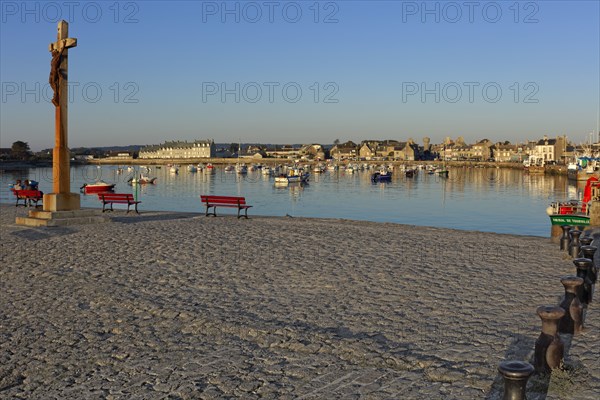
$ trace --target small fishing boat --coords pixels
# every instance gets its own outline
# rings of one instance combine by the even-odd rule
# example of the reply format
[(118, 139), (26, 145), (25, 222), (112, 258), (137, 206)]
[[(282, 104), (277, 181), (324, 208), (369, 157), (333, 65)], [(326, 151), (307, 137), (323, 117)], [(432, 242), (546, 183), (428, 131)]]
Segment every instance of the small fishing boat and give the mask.
[(172, 174), (178, 174), (179, 172), (179, 168), (176, 166), (171, 166), (169, 172)]
[(248, 167), (244, 164), (236, 164), (235, 169), (238, 174), (247, 174), (248, 170)]
[(597, 177), (594, 176), (587, 179), (582, 200), (571, 200), (564, 202), (553, 202), (546, 210), (550, 218), (552, 225), (561, 225), (586, 226), (590, 224), (590, 215), (589, 217), (590, 206), (589, 202), (591, 201), (593, 188), (600, 189), (600, 183)]
[(265, 175), (270, 176), (272, 174), (272, 170), (271, 168), (267, 166), (263, 166), (261, 170), (262, 175)]
[(590, 157), (578, 157), (575, 162), (569, 163), (567, 167), (567, 175), (569, 180), (578, 181), (587, 181), (588, 178), (592, 176), (598, 176), (598, 163), (599, 159)]
[(191, 164), (187, 166), (188, 173), (189, 172), (194, 173), (198, 171), (198, 168), (194, 165)]
[(380, 169), (380, 170), (376, 172), (371, 175), (371, 181), (375, 183), (378, 182), (391, 182), (392, 172), (386, 169)]
[(151, 178), (143, 175), (139, 175), (141, 176), (138, 178), (133, 178), (129, 179), (128, 183), (132, 184), (155, 184), (157, 179), (156, 177)]
[(440, 169), (436, 169), (435, 172), (438, 176), (448, 178), (449, 176), (449, 171), (445, 168), (438, 168)]
[(115, 184), (109, 184), (103, 181), (97, 181), (96, 183), (90, 184), (84, 183), (80, 190), (81, 191), (85, 194), (99, 193), (113, 191), (114, 189)]
[(297, 182), (304, 183), (308, 181), (310, 174), (306, 172), (301, 168), (288, 168), (287, 174), (282, 174), (276, 177), (275, 178), (275, 182), (280, 184), (285, 183), (293, 183)]
[(543, 159), (535, 156), (530, 156), (527, 160), (523, 161), (523, 165), (524, 171), (530, 174), (545, 174), (545, 163)]

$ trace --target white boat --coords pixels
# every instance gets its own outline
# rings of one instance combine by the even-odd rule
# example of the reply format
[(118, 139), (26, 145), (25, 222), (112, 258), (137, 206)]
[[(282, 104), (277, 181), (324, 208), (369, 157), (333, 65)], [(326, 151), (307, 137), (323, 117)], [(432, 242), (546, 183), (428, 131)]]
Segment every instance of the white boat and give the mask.
[(263, 166), (261, 170), (262, 175), (271, 175), (272, 173), (272, 172), (271, 168), (267, 166)]
[(224, 170), (226, 171), (224, 172), (234, 172), (235, 170), (235, 166), (231, 165), (227, 165)]
[(301, 168), (288, 168), (287, 174), (282, 174), (276, 177), (275, 178), (275, 183), (294, 183), (298, 182), (299, 183), (303, 183), (308, 182), (310, 174), (306, 172)]
[(575, 162), (569, 163), (567, 167), (567, 175), (569, 180), (580, 181), (585, 181), (592, 176), (598, 176), (599, 173), (598, 168), (598, 163), (599, 159), (590, 157), (578, 157)]
[(178, 174), (179, 172), (179, 168), (176, 166), (171, 166), (169, 172), (172, 174)]
[(236, 172), (239, 174), (247, 174), (248, 170), (247, 166), (244, 164), (237, 164), (235, 168)]
[(138, 184), (155, 184), (157, 178), (155, 177), (151, 178), (142, 174), (141, 173), (139, 178), (134, 177), (127, 181), (133, 185)]

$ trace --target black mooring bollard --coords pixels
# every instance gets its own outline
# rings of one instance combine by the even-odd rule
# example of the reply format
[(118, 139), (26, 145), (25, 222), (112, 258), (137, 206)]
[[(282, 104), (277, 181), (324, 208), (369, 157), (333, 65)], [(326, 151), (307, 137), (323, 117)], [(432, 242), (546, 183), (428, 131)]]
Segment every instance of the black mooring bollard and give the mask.
[(590, 246), (594, 239), (592, 238), (594, 237), (587, 236), (585, 237), (580, 237), (580, 242), (581, 246)]
[(579, 277), (571, 275), (561, 277), (561, 282), (565, 289), (565, 296), (560, 305), (561, 308), (565, 310), (565, 314), (559, 321), (558, 329), (560, 333), (575, 334), (581, 333), (583, 329), (583, 306), (577, 296), (578, 289), (583, 283), (583, 279)]
[(580, 249), (580, 245), (579, 238), (582, 233), (582, 231), (578, 230), (571, 230), (570, 234), (571, 236), (571, 241), (569, 250), (569, 254), (570, 254), (572, 258), (577, 258), (579, 254)]
[(522, 400), (526, 399), (526, 385), (529, 378), (534, 373), (534, 367), (529, 363), (521, 361), (505, 361), (500, 363), (498, 370), (504, 378), (505, 386), (504, 391), (503, 400)]
[(576, 258), (573, 262), (577, 270), (577, 276), (583, 279), (583, 284), (579, 287), (578, 294), (579, 301), (583, 304), (587, 304), (591, 303), (593, 294), (593, 285), (589, 275), (589, 270), (593, 267), (593, 263), (590, 259), (584, 258)]
[(542, 331), (535, 343), (534, 362), (534, 367), (537, 372), (549, 372), (553, 369), (559, 367), (563, 359), (564, 351), (564, 345), (557, 333), (559, 320), (564, 316), (565, 310), (558, 306), (551, 305), (539, 306), (536, 311), (542, 320)]
[[(584, 254), (582, 258), (586, 258), (591, 260), (593, 261), (594, 260), (594, 256), (597, 249), (597, 247), (595, 246), (588, 245), (586, 246), (582, 246), (580, 251)], [(593, 284), (597, 283), (598, 274), (598, 270), (595, 265), (596, 264), (592, 263), (592, 267), (588, 269), (588, 276), (589, 276), (592, 283)]]
[(570, 234), (571, 226), (564, 225), (562, 226), (563, 232), (563, 233), (560, 239), (560, 250), (568, 252), (569, 251), (570, 243)]

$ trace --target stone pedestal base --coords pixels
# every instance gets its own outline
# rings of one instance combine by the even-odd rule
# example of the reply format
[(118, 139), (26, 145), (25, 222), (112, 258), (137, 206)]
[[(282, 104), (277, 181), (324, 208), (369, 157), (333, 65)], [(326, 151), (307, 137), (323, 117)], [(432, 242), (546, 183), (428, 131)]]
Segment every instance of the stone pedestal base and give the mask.
[(109, 217), (103, 214), (101, 210), (89, 209), (78, 209), (80, 210), (62, 211), (29, 211), (29, 217), (16, 217), (16, 224), (34, 227), (47, 226), (64, 226), (102, 223), (111, 221)]
[(77, 193), (51, 193), (49, 194), (44, 194), (43, 199), (43, 211), (59, 211), (80, 210), (80, 195)]
[(557, 225), (551, 225), (551, 242), (554, 243), (559, 243), (562, 235), (562, 230), (561, 226)]
[(589, 213), (590, 219), (590, 226), (593, 227), (600, 227), (600, 201), (592, 200)]

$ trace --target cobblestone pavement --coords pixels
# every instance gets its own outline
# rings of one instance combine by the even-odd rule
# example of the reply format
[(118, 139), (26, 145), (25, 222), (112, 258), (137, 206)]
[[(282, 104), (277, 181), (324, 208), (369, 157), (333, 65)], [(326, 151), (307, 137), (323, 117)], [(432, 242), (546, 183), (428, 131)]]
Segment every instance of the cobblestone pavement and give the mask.
[[(206, 219), (203, 215), (147, 212), (138, 216), (115, 212), (113, 223), (59, 228), (27, 228), (14, 225), (14, 216), (25, 211), (2, 205), (0, 215), (0, 399), (500, 399), (503, 382), (496, 369), (507, 358), (532, 361), (534, 345), (542, 325), (534, 310), (541, 304), (558, 304), (563, 293), (560, 276), (575, 272), (572, 264), (549, 239), (355, 221), (258, 217), (243, 221), (229, 215)], [(573, 337), (563, 336), (567, 352), (564, 371), (529, 379), (528, 399), (597, 399), (600, 392), (600, 315), (597, 297), (587, 310), (586, 333)]]

